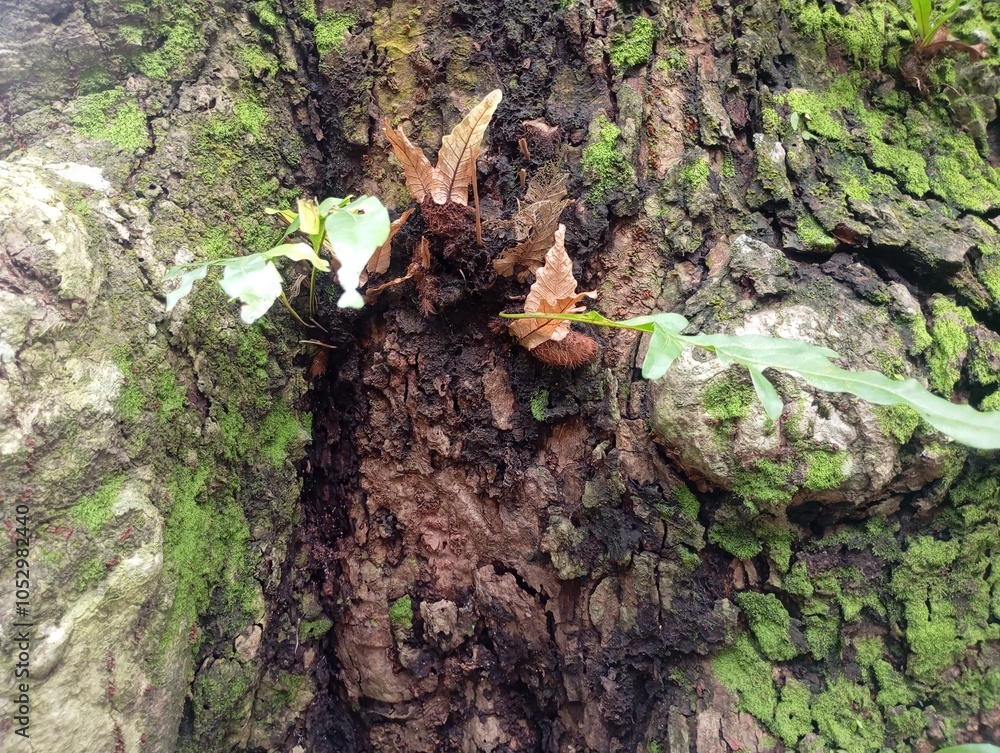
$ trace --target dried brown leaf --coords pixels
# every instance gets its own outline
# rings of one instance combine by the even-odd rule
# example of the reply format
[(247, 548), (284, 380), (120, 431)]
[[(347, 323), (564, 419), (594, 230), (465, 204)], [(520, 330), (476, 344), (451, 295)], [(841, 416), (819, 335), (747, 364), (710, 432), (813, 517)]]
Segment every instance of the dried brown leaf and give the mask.
[(391, 243), (393, 238), (398, 232), (415, 210), (411, 208), (405, 211), (400, 217), (390, 223), (390, 228), (389, 235), (386, 241), (370, 259), (366, 268), (367, 274), (381, 274), (387, 271), (389, 267), (391, 254)]
[(426, 269), (430, 269), (430, 244), (428, 239), (426, 236), (422, 236), (418, 244), (417, 251), (417, 255), (419, 258), (419, 263), (421, 268)]
[(494, 113), (502, 98), (502, 92), (498, 89), (487, 94), (443, 140), (435, 169), (432, 193), (435, 202), (441, 204), (449, 201), (467, 206), (469, 185), (483, 138)]
[(434, 182), (434, 169), (421, 149), (412, 144), (406, 136), (401, 126), (394, 132), (387, 117), (385, 127), (385, 133), (393, 148), (396, 155), (403, 167), (408, 190), (415, 201), (422, 202), (425, 196), (431, 193)]
[[(554, 234), (554, 242), (545, 257), (545, 264), (538, 270), (536, 279), (525, 300), (524, 313), (580, 313), (587, 307), (578, 305), (584, 297), (596, 298), (595, 292), (576, 293), (577, 283), (572, 270), (572, 263), (564, 247), (565, 226), (559, 225)], [(570, 322), (546, 319), (523, 319), (513, 321), (510, 326), (511, 333), (518, 339), (519, 343), (530, 350), (547, 341), (560, 341), (570, 333)]]
[(517, 278), (523, 282), (543, 264), (547, 250), (554, 244), (554, 235), (562, 210), (572, 202), (566, 198), (566, 175), (557, 175), (549, 181), (532, 180), (525, 197), (532, 203), (522, 206), (513, 219), (515, 236), (520, 242), (517, 246), (505, 250), (499, 259), (493, 261), (496, 274), (503, 276), (512, 276), (516, 268), (521, 267)]

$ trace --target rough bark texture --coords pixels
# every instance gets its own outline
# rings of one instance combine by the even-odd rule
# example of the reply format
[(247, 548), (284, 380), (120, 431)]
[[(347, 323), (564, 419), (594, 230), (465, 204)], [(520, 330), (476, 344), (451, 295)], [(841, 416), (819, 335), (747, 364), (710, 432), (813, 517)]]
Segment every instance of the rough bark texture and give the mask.
[[(93, 220), (95, 265), (119, 271), (73, 283), (41, 229), (32, 242), (8, 201), (4, 228), (15, 272), (80, 303), (88, 330), (72, 340), (107, 376), (91, 409), (107, 429), (87, 440), (108, 448), (61, 500), (45, 491), (53, 520), (117, 484), (109, 522), (85, 534), (75, 528), (46, 578), (96, 572), (54, 605), (51, 624), (107, 594), (120, 565), (107, 567), (133, 497), (151, 562), (162, 552), (156, 599), (138, 590), (131, 603), (151, 626), (113, 685), (80, 693), (81, 713), (107, 724), (55, 731), (96, 749), (298, 751), (931, 751), (947, 742), (994, 741), (1000, 724), (1000, 496), (994, 454), (964, 452), (906, 415), (776, 379), (786, 408), (778, 424), (767, 423), (744, 374), (689, 353), (653, 385), (637, 376), (644, 345), (633, 333), (594, 332), (600, 359), (578, 370), (553, 370), (516, 346), (495, 314), (519, 308), (528, 283), (495, 276), (492, 261), (525, 238), (514, 219), (527, 181), (567, 174), (566, 243), (583, 290), (600, 290), (599, 310), (615, 318), (676, 309), (702, 331), (761, 332), (801, 337), (839, 350), (849, 366), (923, 378), (939, 393), (996, 409), (1000, 356), (1000, 181), (996, 118), (998, 2), (957, 15), (955, 33), (992, 44), (987, 61), (912, 58), (898, 12), (880, 1), (849, 6), (806, 0), (690, 4), (448, 0), (425, 3), (104, 3), (2, 6), (8, 67), (0, 80), (7, 202), (23, 185), (44, 184), (80, 222), (106, 203), (119, 217)], [(466, 110), (494, 87), (505, 92), (477, 166), (486, 245), (477, 246), (471, 208), (423, 204), (397, 234), (386, 280), (404, 274), (427, 238), (431, 261), (357, 314), (336, 311), (326, 290), (317, 338), (336, 348), (311, 360), (313, 428), (300, 511), (288, 500), (293, 382), (283, 383), (286, 316), (250, 331), (217, 320), (223, 303), (211, 292), (165, 321), (150, 298), (171, 261), (266, 247), (273, 231), (260, 210), (304, 193), (380, 195), (396, 215), (413, 205), (380, 124), (388, 117), (430, 154)], [(88, 633), (37, 687), (60, 697), (59, 673), (78, 672), (140, 619), (123, 612), (110, 637)], [(79, 195), (53, 175), (68, 161), (101, 168), (109, 189)], [(31, 290), (5, 278), (3, 342), (26, 316)], [(208, 536), (170, 548), (180, 498)], [(170, 607), (187, 590), (183, 567), (198, 572), (198, 592), (177, 622)], [(194, 644), (149, 655), (181, 627)], [(4, 410), (23, 413), (26, 399), (10, 387)], [(58, 529), (37, 531), (37, 563)], [(5, 725), (0, 750), (21, 749)], [(42, 382), (44, 371), (23, 372), (19, 384)], [(124, 313), (100, 323), (101, 305)]]

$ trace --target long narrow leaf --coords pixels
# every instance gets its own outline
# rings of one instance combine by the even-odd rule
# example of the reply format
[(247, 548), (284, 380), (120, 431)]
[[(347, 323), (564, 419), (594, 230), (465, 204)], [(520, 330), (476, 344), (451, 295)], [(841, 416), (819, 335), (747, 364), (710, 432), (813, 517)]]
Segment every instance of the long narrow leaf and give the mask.
[(748, 368), (755, 391), (763, 406), (767, 417), (773, 421), (777, 421), (782, 414), (784, 403), (774, 386), (764, 375), (760, 368), (752, 366)]
[[(207, 265), (202, 265), (180, 275), (180, 283), (176, 289), (167, 293), (166, 298), (166, 310), (169, 311), (173, 309), (177, 302), (186, 296), (190, 293), (194, 282), (205, 278), (207, 274)], [(179, 274), (180, 267), (174, 267), (168, 273), (165, 279), (172, 279)], [(178, 272), (171, 277), (170, 273)]]

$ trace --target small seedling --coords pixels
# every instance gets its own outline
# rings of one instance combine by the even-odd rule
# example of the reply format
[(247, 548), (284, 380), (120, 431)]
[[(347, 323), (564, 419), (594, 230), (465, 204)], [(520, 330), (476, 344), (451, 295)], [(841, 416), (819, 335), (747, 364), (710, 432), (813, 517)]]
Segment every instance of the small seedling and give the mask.
[[(332, 266), (320, 253), (328, 255), (337, 267), (337, 279), (343, 290), (337, 304), (339, 308), (361, 308), (365, 302), (358, 290), (361, 274), (369, 260), (388, 240), (390, 224), (387, 210), (375, 197), (363, 196), (359, 198), (329, 198), (318, 204), (312, 200), (298, 200), (298, 211), (269, 209), (265, 211), (282, 219), (288, 225), (279, 244), (269, 250), (249, 255), (174, 266), (166, 273), (165, 280), (179, 279), (179, 286), (166, 295), (166, 308), (169, 312), (179, 301), (190, 293), (194, 282), (206, 278), (209, 267), (222, 267), (223, 274), (220, 284), (230, 300), (241, 300), (241, 319), (249, 324), (263, 316), (279, 299), (300, 323), (309, 326), (292, 308), (282, 288), (282, 277), (273, 263), (274, 259), (282, 257), (295, 261), (307, 261), (312, 265), (310, 279), (309, 316), (315, 313), (315, 276), (317, 271), (328, 272)], [(283, 243), (297, 234), (305, 237), (309, 242)]]

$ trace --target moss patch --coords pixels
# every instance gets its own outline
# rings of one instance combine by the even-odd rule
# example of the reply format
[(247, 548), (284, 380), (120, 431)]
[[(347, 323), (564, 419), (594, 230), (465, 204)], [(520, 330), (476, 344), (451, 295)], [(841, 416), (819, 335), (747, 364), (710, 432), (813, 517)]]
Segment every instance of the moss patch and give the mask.
[(777, 701), (777, 695), (771, 673), (771, 665), (761, 657), (746, 634), (739, 636), (733, 646), (718, 653), (712, 660), (713, 671), (718, 680), (731, 692), (739, 696), (738, 707), (768, 725), (772, 722)]
[(124, 475), (118, 475), (107, 480), (93, 493), (79, 499), (70, 509), (71, 517), (77, 522), (86, 527), (91, 534), (98, 534), (113, 515), (113, 507), (118, 498), (124, 479)]
[(314, 30), (314, 34), (318, 52), (321, 56), (325, 56), (332, 51), (343, 51), (345, 47), (345, 39), (351, 27), (357, 23), (357, 16), (353, 13), (334, 13), (324, 13), (319, 19)]
[(615, 34), (611, 43), (610, 60), (612, 65), (618, 73), (623, 73), (633, 67), (647, 62), (652, 58), (654, 45), (658, 35), (657, 29), (650, 19), (643, 17), (639, 17), (634, 20), (631, 31), (627, 34), (621, 33)]
[(961, 376), (961, 372), (970, 344), (967, 329), (975, 326), (975, 321), (968, 308), (957, 305), (943, 296), (935, 296), (931, 302), (931, 310), (934, 318), (930, 333), (932, 341), (926, 357), (930, 371), (929, 378), (931, 387), (940, 394), (946, 397), (950, 396)]
[(300, 622), (299, 630), (300, 637), (302, 641), (307, 641), (316, 639), (322, 636), (328, 632), (332, 626), (332, 622), (327, 619), (319, 619)]
[(913, 409), (904, 405), (893, 405), (889, 406), (876, 406), (874, 410), (877, 422), (884, 435), (893, 439), (902, 445), (909, 441), (920, 422), (919, 414)]
[(792, 498), (796, 489), (789, 482), (789, 478), (795, 466), (791, 460), (782, 463), (766, 458), (757, 459), (751, 468), (741, 468), (734, 473), (733, 492), (742, 498), (749, 506), (766, 505), (780, 506), (788, 503)]
[(408, 630), (412, 629), (414, 615), (411, 598), (407, 593), (390, 604), (389, 613), (390, 623), (395, 627), (399, 627)]
[(745, 417), (756, 398), (756, 394), (751, 384), (741, 377), (727, 373), (707, 383), (701, 394), (701, 403), (708, 415), (717, 420), (739, 419)]
[(80, 97), (76, 102), (80, 110), (74, 120), (74, 125), (79, 132), (91, 138), (106, 140), (122, 151), (135, 151), (147, 148), (149, 144), (146, 119), (134, 98), (129, 97), (120, 87)]
[(786, 609), (774, 594), (744, 592), (737, 595), (737, 600), (747, 617), (749, 625), (764, 655), (770, 659), (780, 661), (790, 660), (796, 656), (797, 652), (789, 637), (790, 617)]
[(848, 455), (844, 452), (835, 452), (814, 451), (805, 454), (807, 466), (803, 486), (808, 489), (816, 491), (837, 488), (848, 478), (843, 469)]
[(588, 186), (588, 198), (591, 202), (603, 203), (615, 192), (624, 191), (634, 185), (636, 178), (634, 170), (617, 146), (621, 132), (619, 128), (610, 122), (603, 115), (598, 118), (591, 142), (583, 150), (581, 163)]

